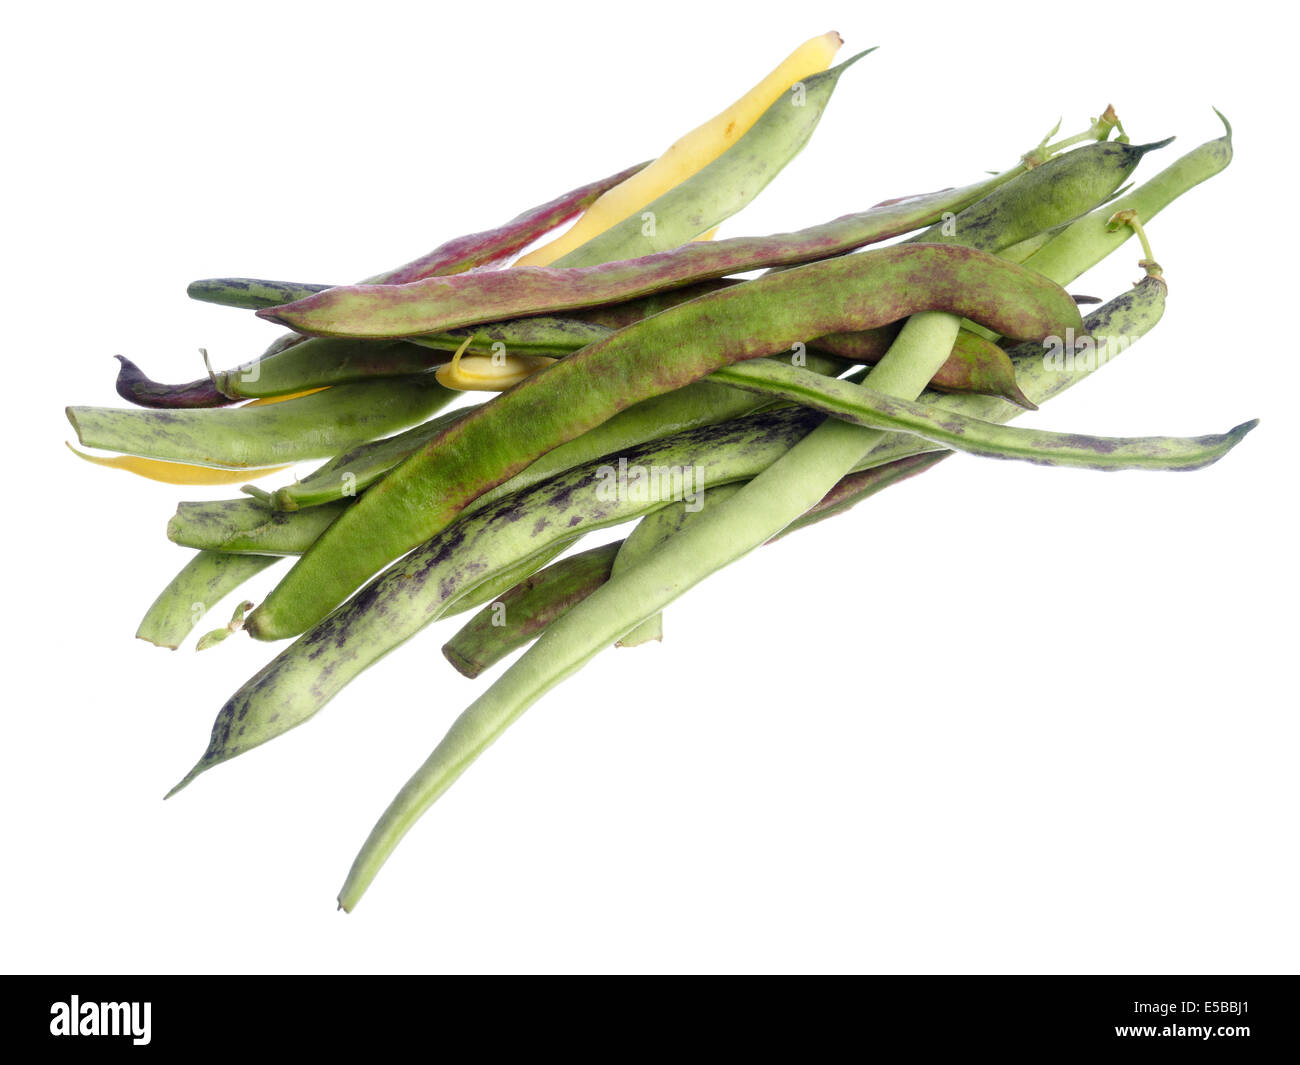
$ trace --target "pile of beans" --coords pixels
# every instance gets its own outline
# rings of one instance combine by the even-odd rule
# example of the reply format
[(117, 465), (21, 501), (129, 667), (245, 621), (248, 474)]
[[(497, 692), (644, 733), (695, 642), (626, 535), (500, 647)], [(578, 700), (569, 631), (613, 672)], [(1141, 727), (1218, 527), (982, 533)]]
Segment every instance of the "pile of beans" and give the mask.
[[(1007, 425), (1118, 356), (1104, 338), (1139, 339), (1160, 321), (1169, 288), (1143, 229), (1172, 200), (1228, 166), (1232, 129), (1123, 193), (1143, 157), (1169, 143), (1131, 145), (1110, 108), (1081, 135), (1039, 144), (1008, 170), (967, 186), (897, 199), (792, 233), (710, 240), (712, 228), (739, 210), (805, 145), (852, 60), (789, 86), (706, 164), (546, 265), (508, 265), (519, 252), (648, 171), (644, 163), (571, 191), (488, 231), (455, 238), (415, 261), (354, 286), (216, 278), (191, 284), (191, 297), (251, 311), (290, 330), (249, 363), (177, 385), (157, 382), (123, 358), (116, 387), (134, 409), (68, 408), (81, 445), (117, 453), (91, 460), (176, 484), (241, 483), (317, 459), (325, 464), (273, 490), (247, 484), (238, 499), (180, 503), (167, 536), (196, 552), (141, 621), (139, 637), (175, 649), (207, 609), (286, 555), (297, 559), (261, 604), (240, 603), (230, 623), (200, 637), (201, 649), (242, 630), (258, 640), (293, 640), (220, 708), (207, 750), (173, 793), (205, 771), (302, 724), (368, 666), (436, 620), (477, 610), (443, 648), (450, 663), (471, 678), (532, 642), (458, 719), (379, 820), (349, 873), (339, 904), (350, 910), (408, 828), (522, 712), (603, 649), (660, 637), (662, 609), (703, 578), (773, 538), (842, 513), (884, 488), (925, 471), (954, 451), (1040, 464), (1105, 469), (1195, 470), (1222, 458), (1255, 424), (1201, 437), (1102, 438)], [(1141, 281), (1084, 317), (1066, 285), (1136, 234), (1143, 247)], [(627, 538), (574, 554), (569, 550), (591, 531), (637, 521)], [(484, 403), (457, 404), (468, 389), (496, 392)]]

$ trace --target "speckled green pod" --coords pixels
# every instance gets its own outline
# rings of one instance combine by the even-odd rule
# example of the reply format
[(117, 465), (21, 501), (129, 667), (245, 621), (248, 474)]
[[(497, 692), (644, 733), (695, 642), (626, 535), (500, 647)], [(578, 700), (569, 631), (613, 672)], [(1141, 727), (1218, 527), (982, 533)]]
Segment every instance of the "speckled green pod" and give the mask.
[(266, 467), (316, 458), (328, 458), (361, 442), (394, 433), (431, 416), (457, 394), (440, 385), (430, 374), (344, 385), (276, 404), (225, 410), (148, 410), (69, 406), (66, 413), (82, 445), (160, 460), (231, 469)]
[(198, 551), (159, 595), (147, 611), (136, 632), (136, 637), (161, 647), (176, 649), (211, 608), (249, 579), (279, 560), (276, 556), (231, 554), (209, 551)]

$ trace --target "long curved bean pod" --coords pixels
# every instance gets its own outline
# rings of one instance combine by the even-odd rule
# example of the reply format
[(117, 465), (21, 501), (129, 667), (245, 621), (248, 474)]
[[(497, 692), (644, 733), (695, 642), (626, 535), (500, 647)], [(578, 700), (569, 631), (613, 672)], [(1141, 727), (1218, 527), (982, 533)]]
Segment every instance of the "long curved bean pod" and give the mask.
[(799, 153), (812, 135), (843, 73), (874, 49), (869, 49), (824, 72), (811, 75), (783, 91), (736, 142), (704, 167), (633, 214), (549, 264), (558, 268), (580, 267), (639, 257), (684, 245), (741, 210)]
[(246, 581), (279, 560), (276, 556), (227, 554), (209, 551), (199, 551), (163, 590), (147, 611), (136, 632), (136, 637), (161, 647), (175, 650), (209, 610), (227, 595)]
[(272, 405), (225, 410), (128, 410), (94, 407), (68, 407), (66, 413), (82, 445), (161, 460), (234, 469), (277, 465), (315, 458), (328, 458), (358, 443), (396, 432), (433, 415), (455, 395), (427, 374), (344, 385)]
[(758, 360), (718, 370), (713, 377), (726, 383), (788, 400), (867, 428), (910, 433), (957, 451), (986, 457), (1023, 460), (1033, 464), (1102, 470), (1136, 470), (1188, 471), (1204, 468), (1224, 456), (1257, 425), (1257, 421), (1248, 421), (1224, 433), (1189, 438), (1169, 437), (1115, 438), (1010, 427), (949, 412), (939, 412), (925, 405), (889, 396), (853, 382), (811, 374), (796, 367)]
[(442, 648), (443, 655), (464, 676), (473, 678), (511, 652), (533, 639), (551, 622), (608, 579), (615, 556), (623, 541), (615, 541), (554, 562), (497, 597), (466, 623)]
[(1030, 271), (981, 252), (952, 245), (910, 244), (814, 263), (712, 294), (649, 318), (554, 364), (453, 425), (377, 484), (322, 537), (248, 619), (245, 628), (257, 639), (276, 639), (304, 632), (381, 567), (445, 527), (474, 497), (502, 482), (551, 449), (577, 437), (633, 403), (688, 384), (733, 361), (777, 353), (811, 335), (882, 325), (922, 310), (944, 310), (982, 322), (1002, 334), (1027, 339), (1082, 331), (1082, 320), (1069, 294)]
[(792, 233), (695, 243), (642, 258), (568, 270), (520, 267), (505, 271), (429, 279), (405, 286), (352, 286), (337, 288), (282, 307), (259, 311), (259, 315), (307, 333), (365, 336), (412, 336), (531, 314), (554, 313), (621, 302), (698, 282), (765, 267), (797, 265), (842, 254), (928, 225), (949, 212), (957, 212), (978, 201), (1024, 168), (971, 185), (932, 193), (856, 213)]
[(1020, 205), (1038, 200), (1037, 219), (1053, 219), (1050, 225), (1035, 226), (1032, 214), (1025, 213), (1019, 229), (1024, 235), (1011, 239), (1008, 233), (1007, 207), (1010, 200), (1007, 195), (991, 195), (960, 212), (953, 221), (937, 224), (908, 239), (913, 242), (950, 242), (989, 250), (1006, 248), (1032, 238), (1041, 231), (1071, 220), (1058, 207), (1080, 214), (1105, 201), (1134, 171), (1145, 155), (1170, 145), (1174, 138), (1142, 145), (1105, 141), (1085, 145), (1051, 159), (1021, 176), (1015, 183), (1014, 198)]
[[(340, 907), (350, 911), (398, 842), (421, 815), (510, 724), (543, 695), (609, 645), (717, 569), (745, 555), (815, 506), (831, 487), (880, 442), (884, 434), (830, 418), (743, 489), (665, 543), (656, 551), (598, 590), (546, 630), (542, 637), (454, 722), (447, 734), (383, 813), (354, 862), (339, 896)], [(884, 359), (866, 376), (869, 386), (901, 398), (915, 398), (947, 357), (960, 323), (942, 314), (926, 313), (910, 319)], [(1094, 182), (1069, 183), (1075, 189), (1100, 186), (1101, 193), (1084, 203), (1053, 195), (1053, 187), (1029, 182), (1032, 197), (1018, 197), (1016, 187), (1026, 175), (991, 194), (1003, 205), (1001, 229), (982, 238), (992, 247), (1008, 246), (1078, 215), (1116, 188), (1100, 173)]]
[(680, 433), (618, 457), (608, 456), (516, 493), (461, 519), (409, 554), (283, 651), (239, 690), (219, 711), (208, 750), (178, 788), (215, 765), (279, 735), (311, 717), (352, 678), (438, 617), (487, 578), (538, 556), (586, 532), (635, 519), (671, 502), (734, 480), (751, 478), (815, 426), (823, 417), (811, 411), (785, 409)]

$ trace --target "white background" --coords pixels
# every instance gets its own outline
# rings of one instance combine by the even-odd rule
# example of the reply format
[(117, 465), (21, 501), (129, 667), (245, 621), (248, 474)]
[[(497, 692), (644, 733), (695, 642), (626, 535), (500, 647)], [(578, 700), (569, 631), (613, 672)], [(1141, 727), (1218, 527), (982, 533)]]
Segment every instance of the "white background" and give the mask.
[[(4, 62), (7, 474), (4, 741), (0, 754), (2, 966), (15, 971), (481, 971), (1294, 972), (1297, 935), (1294, 487), (1292, 185), (1282, 8), (1141, 5), (469, 4), (358, 4), (28, 5), (10, 13)], [(882, 46), (844, 79), (811, 145), (723, 235), (786, 230), (1009, 166), (1059, 117), (1071, 133), (1112, 102), (1136, 140), (1180, 139), (1139, 171), (1142, 179), (1221, 130), (1211, 104), (1235, 122), (1237, 159), (1226, 173), (1182, 199), (1149, 227), (1172, 288), (1165, 322), (1123, 360), (1023, 423), (1110, 434), (1216, 432), (1258, 415), (1263, 426), (1221, 464), (1197, 474), (1101, 474), (958, 458), (838, 519), (758, 552), (694, 590), (668, 613), (666, 643), (606, 654), (540, 703), (414, 829), (351, 917), (335, 912), (334, 894), (374, 818), (484, 682), (461, 679), (438, 653), (455, 621), (412, 641), (293, 734), (218, 769), (165, 805), (160, 797), (202, 751), (215, 710), (274, 650), (242, 638), (202, 656), (134, 641), (139, 616), (187, 555), (163, 537), (175, 501), (204, 496), (80, 464), (65, 449), (64, 403), (116, 403), (113, 354), (123, 352), (164, 381), (198, 377), (200, 344), (223, 366), (256, 354), (276, 332), (250, 315), (187, 301), (189, 279), (232, 274), (311, 281), (353, 281), (655, 153), (738, 96), (799, 42), (833, 26), (852, 50)], [(1072, 289), (1109, 297), (1139, 276), (1133, 242)], [(886, 573), (866, 583), (854, 571), (873, 555)], [(260, 599), (280, 568), (249, 588)]]

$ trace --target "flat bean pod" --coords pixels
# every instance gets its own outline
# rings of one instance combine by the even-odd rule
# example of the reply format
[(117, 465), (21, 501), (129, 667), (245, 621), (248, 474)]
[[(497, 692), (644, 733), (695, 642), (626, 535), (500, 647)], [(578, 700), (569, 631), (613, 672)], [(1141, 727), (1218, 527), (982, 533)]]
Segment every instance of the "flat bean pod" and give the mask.
[(818, 262), (703, 297), (640, 322), (557, 363), (455, 423), (376, 485), (321, 538), (250, 617), (245, 627), (255, 638), (274, 639), (299, 634), (326, 614), (383, 565), (444, 528), (478, 495), (512, 476), (547, 451), (581, 435), (633, 403), (688, 384), (732, 362), (789, 350), (805, 336), (877, 326), (923, 310), (941, 309), (983, 322), (1002, 334), (1027, 339), (1082, 331), (1079, 312), (1066, 292), (1026, 269), (974, 250), (951, 245), (911, 244)]
[(1061, 283), (1067, 283), (1120, 247), (1133, 235), (1126, 226), (1113, 230), (1107, 225), (1111, 216), (1120, 210), (1133, 210), (1144, 223), (1148, 222), (1180, 195), (1225, 169), (1232, 160), (1232, 131), (1227, 119), (1216, 111), (1225, 128), (1225, 136), (1199, 145), (1129, 194), (1074, 222), (1025, 260), (1025, 265)]
[(622, 302), (698, 282), (765, 267), (796, 265), (835, 256), (912, 231), (978, 201), (1013, 175), (1009, 173), (973, 185), (941, 191), (853, 214), (795, 232), (761, 237), (743, 237), (688, 245), (636, 259), (567, 270), (526, 267), (497, 272), (431, 279), (404, 286), (350, 286), (338, 288), (259, 314), (305, 333), (377, 337), (412, 336), (532, 314), (547, 314)]
[[(1169, 145), (1173, 137), (1143, 145), (1104, 141), (1088, 144), (1054, 158), (1020, 176), (1014, 183), (966, 208), (952, 220), (939, 223), (908, 239), (914, 242), (950, 242), (992, 251), (1004, 249), (1036, 237), (1040, 232), (1068, 221), (1104, 201), (1131, 175), (1146, 154)], [(1011, 228), (1009, 213), (1014, 213), (1014, 232)]]
[(455, 395), (427, 374), (344, 385), (272, 405), (224, 410), (129, 410), (95, 407), (68, 407), (66, 413), (82, 445), (155, 459), (232, 469), (277, 465), (315, 458), (328, 458), (360, 442), (393, 433), (431, 416)]
[(299, 555), (306, 551), (353, 501), (349, 499), (310, 507), (294, 512), (270, 510), (259, 501), (245, 497), (237, 499), (180, 503), (167, 526), (167, 539), (182, 546), (224, 553), (259, 554), (280, 556)]
[(161, 647), (176, 649), (209, 610), (243, 583), (279, 560), (277, 556), (228, 554), (199, 550), (159, 595), (147, 611), (136, 632), (136, 637)]
[(616, 554), (623, 541), (615, 541), (554, 562), (503, 593), (466, 623), (442, 649), (444, 656), (464, 676), (474, 678), (508, 654), (532, 640), (551, 622), (607, 580)]
[(1038, 465), (1104, 470), (1148, 469), (1174, 471), (1199, 470), (1223, 457), (1257, 425), (1257, 421), (1244, 422), (1225, 433), (1188, 438), (1172, 437), (1115, 438), (1011, 427), (950, 412), (942, 412), (922, 404), (890, 396), (851, 381), (829, 378), (772, 362), (757, 360), (718, 370), (714, 376), (723, 382), (789, 400), (866, 428), (909, 433), (960, 452), (986, 457), (1023, 460)]

